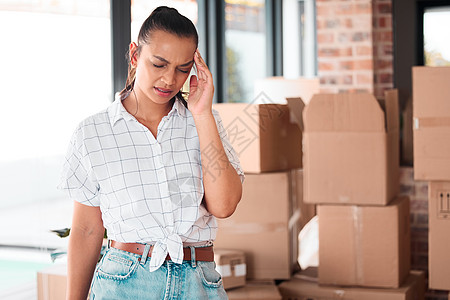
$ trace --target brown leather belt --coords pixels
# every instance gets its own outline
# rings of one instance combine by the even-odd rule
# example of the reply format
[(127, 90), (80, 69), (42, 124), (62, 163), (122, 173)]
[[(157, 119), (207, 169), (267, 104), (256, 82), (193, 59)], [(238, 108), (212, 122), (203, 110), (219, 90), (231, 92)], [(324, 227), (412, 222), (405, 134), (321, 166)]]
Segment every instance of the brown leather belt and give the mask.
[[(145, 246), (144, 244), (134, 243), (124, 243), (111, 240), (110, 246), (114, 248), (129, 252), (140, 255), (142, 255), (144, 250)], [(208, 262), (214, 261), (214, 257), (213, 246), (208, 246), (206, 247), (195, 247), (195, 260), (198, 261), (210, 261)], [(188, 246), (183, 248), (184, 256), (183, 260), (191, 260), (191, 250)], [(148, 257), (151, 257), (151, 254), (153, 247), (152, 245), (148, 253)], [(167, 255), (166, 260), (170, 260), (171, 259), (169, 255)]]

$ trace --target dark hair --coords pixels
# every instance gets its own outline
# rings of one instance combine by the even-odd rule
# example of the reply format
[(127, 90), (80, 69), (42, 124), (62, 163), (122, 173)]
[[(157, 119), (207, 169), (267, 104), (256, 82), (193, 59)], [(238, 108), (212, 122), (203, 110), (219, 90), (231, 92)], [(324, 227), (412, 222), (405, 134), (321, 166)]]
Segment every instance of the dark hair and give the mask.
[[(137, 42), (137, 48), (135, 53), (127, 53), (128, 67), (128, 74), (125, 87), (119, 94), (122, 99), (128, 95), (133, 90), (136, 76), (136, 67), (133, 67), (131, 63), (131, 57), (134, 55), (139, 55), (143, 45), (150, 43), (152, 33), (159, 30), (176, 35), (181, 38), (192, 38), (197, 46), (198, 44), (198, 35), (194, 24), (186, 17), (180, 14), (176, 9), (165, 6), (161, 6), (156, 8), (144, 22), (140, 29)], [(181, 91), (179, 91), (175, 97), (178, 97), (186, 106), (187, 104), (184, 99)]]

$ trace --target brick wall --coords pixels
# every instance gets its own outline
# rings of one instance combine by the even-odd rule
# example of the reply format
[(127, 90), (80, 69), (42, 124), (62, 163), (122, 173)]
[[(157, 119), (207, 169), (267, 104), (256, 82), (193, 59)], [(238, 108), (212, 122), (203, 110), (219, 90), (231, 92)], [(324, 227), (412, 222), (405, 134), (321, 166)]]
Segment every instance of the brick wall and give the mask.
[(392, 16), (391, 0), (376, 0), (372, 2), (373, 20), (373, 43), (374, 65), (374, 92), (376, 96), (381, 96), (384, 94), (384, 90), (393, 88), (393, 39)]
[(328, 92), (365, 91), (373, 93), (378, 96), (383, 94), (384, 89), (392, 87), (393, 70), (392, 65), (392, 17), (391, 0), (316, 0), (317, 14), (318, 73), (321, 83), (321, 91)]
[[(410, 196), (411, 210), (411, 214), (410, 219), (411, 223), (411, 268), (417, 270), (423, 270), (428, 272), (428, 183), (423, 181), (414, 181), (413, 176), (413, 167), (402, 167), (400, 173), (400, 193)], [(431, 300), (447, 300), (448, 292), (442, 291), (435, 291), (427, 290), (426, 295), (426, 299)]]

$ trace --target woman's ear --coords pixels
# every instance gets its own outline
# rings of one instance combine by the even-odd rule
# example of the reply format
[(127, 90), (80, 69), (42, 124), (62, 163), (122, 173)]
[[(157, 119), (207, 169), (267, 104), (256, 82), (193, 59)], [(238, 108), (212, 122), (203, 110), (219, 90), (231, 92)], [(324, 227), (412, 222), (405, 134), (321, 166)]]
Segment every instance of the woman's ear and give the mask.
[(138, 48), (136, 44), (137, 43), (131, 42), (129, 46), (129, 49), (130, 63), (132, 67), (136, 67), (137, 63), (137, 50)]

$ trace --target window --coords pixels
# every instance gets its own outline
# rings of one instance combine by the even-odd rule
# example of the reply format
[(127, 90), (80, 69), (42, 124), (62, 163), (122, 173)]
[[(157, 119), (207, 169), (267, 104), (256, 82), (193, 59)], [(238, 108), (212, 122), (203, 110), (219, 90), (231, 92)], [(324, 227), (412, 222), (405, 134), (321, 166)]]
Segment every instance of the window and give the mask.
[(285, 37), (283, 40), (283, 75), (287, 78), (296, 78), (300, 76), (309, 77), (317, 76), (316, 32), (315, 5), (315, 0), (283, 0), (283, 36)]
[[(0, 228), (1, 245), (54, 249), (66, 245), (67, 241), (56, 236), (50, 230), (71, 226), (72, 201), (63, 193), (56, 189), (65, 153), (68, 146), (71, 134), (82, 119), (106, 107), (111, 100), (110, 35), (109, 0), (88, 0), (42, 1), (22, 0), (18, 1), (1, 1), (0, 6), (0, 27), (0, 39), (3, 45), (0, 49), (0, 80), (2, 84), (2, 116), (0, 120), (0, 138), (2, 145), (0, 149)], [(6, 285), (0, 284), (0, 295), (3, 288), (10, 288), (19, 283), (10, 275)], [(21, 269), (21, 280), (28, 278), (26, 274), (36, 275), (36, 269)], [(31, 255), (22, 255), (14, 265), (22, 267), (24, 257), (31, 259)], [(0, 247), (0, 266), (5, 266), (3, 252), (4, 248)], [(46, 263), (51, 263), (49, 253), (44, 254)], [(28, 268), (32, 268), (33, 264), (27, 264)]]
[(448, 38), (450, 35), (450, 6), (443, 6), (441, 7), (426, 8), (423, 17), (423, 28), (425, 65), (430, 66), (450, 66), (450, 39)]
[(253, 83), (255, 79), (266, 77), (266, 35), (265, 12), (265, 0), (249, 1), (225, 0), (225, 28), (226, 66), (226, 96), (227, 102), (250, 102), (253, 98)]

